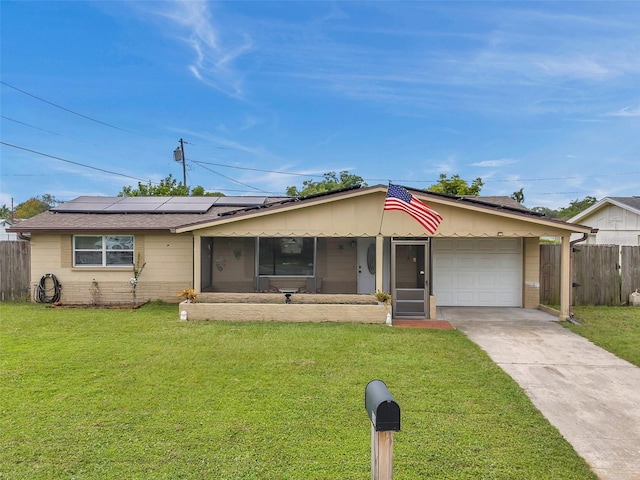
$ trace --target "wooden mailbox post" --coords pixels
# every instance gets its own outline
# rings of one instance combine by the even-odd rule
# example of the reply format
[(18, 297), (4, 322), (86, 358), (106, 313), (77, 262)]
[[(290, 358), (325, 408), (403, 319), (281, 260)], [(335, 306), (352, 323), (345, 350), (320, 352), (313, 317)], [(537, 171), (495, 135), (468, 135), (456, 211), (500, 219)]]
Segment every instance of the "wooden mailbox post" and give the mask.
[(371, 420), (371, 480), (391, 480), (393, 476), (393, 433), (400, 430), (400, 408), (387, 388), (386, 384), (379, 380), (373, 380), (366, 385), (365, 392), (365, 408)]

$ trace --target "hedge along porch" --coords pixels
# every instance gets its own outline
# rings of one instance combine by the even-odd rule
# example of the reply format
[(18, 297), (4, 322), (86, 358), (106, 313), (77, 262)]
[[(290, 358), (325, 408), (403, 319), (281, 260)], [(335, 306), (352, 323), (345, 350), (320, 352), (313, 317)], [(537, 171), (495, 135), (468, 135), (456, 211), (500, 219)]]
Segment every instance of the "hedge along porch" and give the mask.
[[(569, 240), (571, 233), (590, 233), (589, 227), (547, 219), (505, 200), (453, 197), (411, 190), (412, 194), (438, 212), (444, 219), (432, 237), (407, 213), (383, 210), (387, 187), (381, 186), (351, 189), (299, 200), (237, 210), (214, 219), (175, 228), (172, 232), (193, 235), (194, 286), (198, 291), (277, 292), (346, 293), (370, 294), (375, 290), (390, 290), (393, 296), (393, 314), (428, 317), (434, 305), (464, 304), (537, 308), (539, 304), (539, 236), (557, 236), (562, 240), (562, 279), (561, 318), (569, 316)], [(503, 295), (501, 282), (514, 287)], [(296, 256), (305, 260), (296, 264), (291, 259)], [(484, 274), (495, 270), (499, 272), (489, 278)]]

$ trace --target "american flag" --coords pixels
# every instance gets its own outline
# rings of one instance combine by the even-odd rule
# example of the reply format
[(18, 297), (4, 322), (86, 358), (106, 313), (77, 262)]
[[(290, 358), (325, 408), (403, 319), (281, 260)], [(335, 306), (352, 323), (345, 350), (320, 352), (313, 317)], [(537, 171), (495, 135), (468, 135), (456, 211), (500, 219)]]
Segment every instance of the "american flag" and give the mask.
[(396, 210), (403, 211), (408, 214), (420, 223), (430, 234), (434, 234), (443, 218), (436, 212), (420, 201), (415, 198), (404, 188), (400, 186), (389, 184), (388, 191), (384, 206), (384, 210)]

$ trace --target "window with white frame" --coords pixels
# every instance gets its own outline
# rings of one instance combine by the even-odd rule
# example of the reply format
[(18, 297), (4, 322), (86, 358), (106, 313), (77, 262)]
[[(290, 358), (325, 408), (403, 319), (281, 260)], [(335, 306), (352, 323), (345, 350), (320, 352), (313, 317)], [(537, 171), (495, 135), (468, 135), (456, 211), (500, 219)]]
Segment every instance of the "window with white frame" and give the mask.
[(134, 261), (134, 237), (131, 235), (75, 235), (73, 238), (73, 252), (74, 266), (126, 266), (133, 265)]

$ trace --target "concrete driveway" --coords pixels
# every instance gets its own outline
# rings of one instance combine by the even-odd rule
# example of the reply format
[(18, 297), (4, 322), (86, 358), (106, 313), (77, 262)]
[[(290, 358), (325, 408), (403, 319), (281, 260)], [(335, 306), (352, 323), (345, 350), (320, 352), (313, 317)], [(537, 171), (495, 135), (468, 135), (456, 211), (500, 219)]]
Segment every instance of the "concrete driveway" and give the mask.
[(640, 369), (600, 348), (557, 323), (556, 318), (540, 311), (511, 308), (472, 308), (447, 307), (438, 309), (438, 318), (447, 320), (487, 352), (489, 356), (521, 386), (532, 402), (587, 462), (595, 473), (603, 480), (640, 480)]

